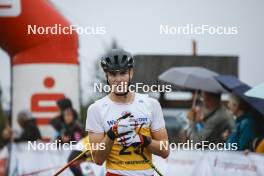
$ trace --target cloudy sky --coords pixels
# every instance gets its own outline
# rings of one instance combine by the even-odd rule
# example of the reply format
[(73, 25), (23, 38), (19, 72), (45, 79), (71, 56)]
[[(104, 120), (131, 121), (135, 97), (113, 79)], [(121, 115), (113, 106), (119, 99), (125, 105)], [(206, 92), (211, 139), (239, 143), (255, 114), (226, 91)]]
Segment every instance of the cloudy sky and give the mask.
[[(99, 0), (95, 1), (87, 0), (74, 1), (70, 0), (52, 0), (53, 5), (73, 24), (83, 26), (105, 27), (106, 33), (103, 35), (79, 35), (80, 46), (79, 50), (81, 67), (81, 81), (82, 89), (85, 90), (87, 85), (92, 82), (94, 74), (89, 74), (95, 71), (91, 62), (96, 60), (105, 50), (110, 45), (112, 40), (116, 39), (118, 44), (127, 50), (135, 54), (191, 54), (191, 40), (194, 39), (198, 42), (198, 55), (238, 55), (240, 59), (239, 68), (239, 75), (241, 80), (253, 86), (264, 82), (262, 75), (264, 75), (264, 44), (263, 46), (264, 37), (263, 33), (264, 29), (263, 16), (264, 1), (250, 0), (241, 1), (237, 0), (223, 0), (219, 1), (203, 0), (198, 1), (192, 0), (178, 1), (180, 0), (135, 0), (131, 1), (125, 0), (111, 0), (107, 1)], [(182, 34), (170, 35), (160, 34), (160, 25), (179, 26), (184, 26), (190, 24), (196, 26), (207, 25), (212, 26), (235, 27), (239, 33), (235, 35), (210, 35), (207, 33), (203, 35), (186, 35)], [(7, 55), (4, 51), (0, 50), (0, 82), (4, 90), (4, 98), (7, 103), (10, 98), (9, 90), (10, 84), (10, 78), (9, 59)], [(84, 96), (86, 101), (91, 93), (84, 90)]]

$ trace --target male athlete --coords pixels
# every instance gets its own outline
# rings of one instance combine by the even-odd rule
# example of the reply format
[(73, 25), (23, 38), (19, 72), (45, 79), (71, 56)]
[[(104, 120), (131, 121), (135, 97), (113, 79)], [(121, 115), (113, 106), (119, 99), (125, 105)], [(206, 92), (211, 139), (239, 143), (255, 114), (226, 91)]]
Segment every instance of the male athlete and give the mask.
[(169, 150), (164, 147), (160, 148), (160, 143), (166, 144), (168, 141), (167, 133), (161, 107), (158, 101), (145, 95), (133, 92), (127, 89), (131, 82), (133, 75), (133, 68), (134, 60), (131, 54), (121, 49), (113, 49), (101, 59), (101, 64), (106, 76), (107, 82), (112, 88), (111, 93), (92, 104), (88, 109), (87, 114), (86, 127), (91, 145), (100, 144), (104, 144), (104, 149), (101, 148), (92, 150), (92, 156), (95, 163), (102, 165), (106, 160), (106, 168), (107, 172), (106, 176), (153, 176), (154, 172), (151, 166), (152, 158), (152, 154), (158, 155), (163, 158), (167, 158), (169, 154)]

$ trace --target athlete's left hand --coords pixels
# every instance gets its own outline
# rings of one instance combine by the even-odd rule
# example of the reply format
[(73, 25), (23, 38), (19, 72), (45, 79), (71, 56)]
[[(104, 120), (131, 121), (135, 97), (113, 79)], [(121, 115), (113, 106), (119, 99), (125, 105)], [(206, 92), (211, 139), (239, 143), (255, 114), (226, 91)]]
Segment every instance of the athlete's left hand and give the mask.
[(140, 134), (137, 134), (136, 131), (131, 131), (131, 132), (121, 136), (117, 138), (117, 142), (121, 145), (125, 146), (126, 147), (132, 146), (136, 147), (140, 145), (144, 147), (147, 147), (151, 142), (151, 138)]

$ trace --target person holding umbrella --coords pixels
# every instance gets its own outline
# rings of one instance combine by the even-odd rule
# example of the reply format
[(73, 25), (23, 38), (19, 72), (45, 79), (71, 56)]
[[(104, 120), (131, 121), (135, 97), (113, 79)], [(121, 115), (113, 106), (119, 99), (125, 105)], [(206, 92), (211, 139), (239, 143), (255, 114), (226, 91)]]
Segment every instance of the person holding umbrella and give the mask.
[(218, 77), (217, 75), (216, 80), (225, 87), (228, 91), (232, 93), (230, 99), (228, 103), (228, 107), (236, 119), (235, 124), (235, 128), (229, 136), (228, 135), (227, 143), (237, 143), (237, 149), (241, 151), (244, 150), (253, 150), (252, 144), (254, 140), (258, 135), (257, 117), (256, 112), (262, 114), (263, 112), (262, 108), (264, 104), (264, 101), (260, 101), (255, 98), (251, 98), (244, 95), (245, 92), (250, 89), (250, 87), (237, 79), (236, 77), (228, 75), (223, 75)]
[[(221, 103), (221, 93), (225, 91), (223, 87), (216, 81), (214, 77), (218, 75), (217, 73), (205, 68), (201, 67), (173, 67), (169, 69), (164, 72), (159, 76), (159, 80), (172, 84), (178, 88), (188, 90), (195, 90), (192, 107), (187, 116), (190, 122), (189, 127), (187, 130), (187, 137), (195, 143), (200, 143), (204, 141), (207, 141), (211, 143), (220, 143), (224, 142), (224, 137), (223, 135), (225, 131), (229, 131), (233, 128), (234, 124), (234, 120), (228, 110)], [(198, 91), (202, 91), (202, 101), (198, 103)]]
[(216, 144), (225, 142), (224, 132), (233, 130), (234, 124), (234, 120), (233, 118), (226, 108), (222, 105), (221, 100), (221, 93), (203, 92), (202, 95), (202, 104), (193, 108), (188, 112), (187, 117), (189, 119), (190, 123), (188, 130), (188, 135), (190, 139), (194, 141), (194, 143), (200, 143), (203, 141), (208, 141)]

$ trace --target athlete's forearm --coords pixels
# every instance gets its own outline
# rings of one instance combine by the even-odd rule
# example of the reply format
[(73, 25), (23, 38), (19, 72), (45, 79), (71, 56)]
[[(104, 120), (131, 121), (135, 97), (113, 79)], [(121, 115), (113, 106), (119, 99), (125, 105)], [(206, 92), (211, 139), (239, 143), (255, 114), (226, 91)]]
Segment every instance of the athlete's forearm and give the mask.
[(97, 141), (97, 145), (103, 144), (104, 147), (100, 148), (101, 147), (96, 147), (94, 148), (98, 150), (93, 150), (92, 152), (92, 156), (95, 163), (99, 165), (102, 165), (107, 158), (110, 153), (112, 149), (113, 143), (114, 143), (106, 134), (101, 141)]
[(151, 143), (148, 145), (147, 149), (149, 149), (151, 153), (162, 157), (163, 158), (167, 158), (169, 154), (169, 147), (165, 148), (167, 147), (162, 147), (162, 145), (160, 144), (164, 143), (162, 144), (166, 144), (169, 142), (165, 140), (163, 141), (152, 139)]

